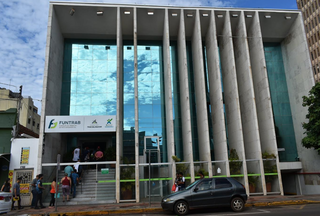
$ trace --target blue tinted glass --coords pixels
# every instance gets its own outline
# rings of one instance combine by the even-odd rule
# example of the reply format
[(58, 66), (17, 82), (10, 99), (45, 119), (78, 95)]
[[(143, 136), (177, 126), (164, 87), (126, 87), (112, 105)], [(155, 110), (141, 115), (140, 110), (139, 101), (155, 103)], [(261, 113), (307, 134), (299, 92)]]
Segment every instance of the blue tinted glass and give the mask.
[(70, 102), (69, 115), (116, 115), (116, 110), (117, 84), (116, 80), (117, 64), (116, 60), (117, 58), (117, 51), (116, 46), (109, 46), (110, 50), (105, 49), (107, 45), (97, 45), (73, 44), (72, 47), (71, 61), (70, 90)]

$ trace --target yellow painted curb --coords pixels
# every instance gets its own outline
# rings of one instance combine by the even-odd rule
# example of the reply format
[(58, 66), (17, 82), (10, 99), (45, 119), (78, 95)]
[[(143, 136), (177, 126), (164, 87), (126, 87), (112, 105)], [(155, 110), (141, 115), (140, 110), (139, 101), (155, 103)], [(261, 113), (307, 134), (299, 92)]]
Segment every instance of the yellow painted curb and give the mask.
[(266, 206), (273, 206), (290, 205), (294, 205), (311, 204), (320, 204), (320, 201), (304, 200), (290, 200), (288, 201), (271, 202), (252, 203), (248, 203), (244, 206), (248, 207), (252, 207), (255, 206), (259, 207)]
[[(49, 213), (35, 214), (31, 214), (29, 215), (36, 216), (42, 216), (45, 214), (52, 216), (62, 216), (60, 215), (66, 216), (87, 215), (98, 215), (127, 214), (131, 213), (132, 214), (146, 213), (155, 212), (159, 212), (163, 211), (162, 208), (138, 208), (136, 209), (128, 209), (108, 210), (87, 211), (71, 212), (55, 212)], [(255, 207), (271, 206), (292, 205), (313, 204), (320, 204), (320, 201), (304, 200), (288, 200), (290, 201), (269, 202), (248, 203), (244, 206), (249, 207)]]
[[(110, 210), (105, 210), (89, 211), (71, 212), (58, 212), (46, 213), (47, 215), (54, 216), (62, 216), (60, 215), (67, 216), (86, 215), (99, 215), (118, 214), (129, 214), (129, 213), (133, 214), (146, 213), (163, 211), (162, 208), (142, 208), (138, 209), (128, 209)], [(44, 213), (42, 214), (29, 214), (32, 216), (43, 216), (44, 214)]]

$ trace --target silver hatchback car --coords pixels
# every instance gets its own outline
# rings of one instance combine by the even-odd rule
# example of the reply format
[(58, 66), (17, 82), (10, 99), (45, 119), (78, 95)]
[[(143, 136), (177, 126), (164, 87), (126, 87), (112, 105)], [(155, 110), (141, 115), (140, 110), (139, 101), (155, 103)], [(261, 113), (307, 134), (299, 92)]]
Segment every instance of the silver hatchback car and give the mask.
[(217, 207), (226, 206), (230, 206), (234, 212), (238, 212), (243, 211), (247, 198), (245, 187), (240, 183), (234, 179), (226, 177), (227, 178), (207, 178), (196, 181), (189, 186), (184, 190), (174, 193), (163, 198), (161, 204), (163, 209), (173, 211), (178, 215), (184, 215), (188, 214), (190, 208)]

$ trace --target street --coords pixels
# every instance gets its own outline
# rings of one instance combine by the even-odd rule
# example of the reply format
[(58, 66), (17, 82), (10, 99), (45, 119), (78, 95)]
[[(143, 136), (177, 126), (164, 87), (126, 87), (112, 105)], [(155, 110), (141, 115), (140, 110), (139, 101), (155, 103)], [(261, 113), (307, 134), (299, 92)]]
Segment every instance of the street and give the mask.
[[(246, 208), (243, 212), (239, 213), (232, 212), (229, 208), (213, 209), (204, 209), (190, 210), (188, 215), (193, 216), (238, 216), (242, 215), (259, 216), (269, 215), (276, 216), (282, 216), (286, 215), (295, 216), (318, 216), (320, 211), (320, 204), (310, 204), (306, 205), (292, 205), (282, 206), (274, 207), (276, 206), (268, 207), (252, 207)], [(131, 215), (134, 216), (140, 215), (145, 216), (170, 216), (170, 215), (174, 216), (176, 214), (169, 212), (164, 212), (166, 213), (160, 212), (162, 213), (157, 213), (135, 214), (121, 214), (127, 216)], [(113, 215), (116, 216), (121, 216), (119, 215)]]

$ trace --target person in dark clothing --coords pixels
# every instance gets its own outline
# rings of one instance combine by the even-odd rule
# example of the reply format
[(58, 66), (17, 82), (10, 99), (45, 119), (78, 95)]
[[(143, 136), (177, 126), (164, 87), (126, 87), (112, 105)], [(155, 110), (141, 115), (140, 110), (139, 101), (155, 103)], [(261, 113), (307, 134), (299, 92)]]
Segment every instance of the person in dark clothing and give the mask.
[(178, 183), (179, 188), (179, 192), (180, 190), (184, 190), (186, 186), (185, 185), (185, 178), (183, 177), (183, 173), (181, 172), (179, 172), (179, 175), (180, 179)]
[[(42, 191), (45, 189), (42, 184), (43, 176), (43, 174), (39, 174), (39, 178), (37, 182), (36, 188), (37, 196), (38, 194), (37, 199), (37, 201), (35, 205), (35, 209), (45, 208), (43, 204), (42, 203)], [(40, 206), (41, 207), (36, 206), (38, 205), (38, 201)]]
[(31, 191), (33, 196), (31, 206), (31, 208), (35, 208), (35, 206), (37, 202), (37, 198), (38, 194), (37, 195), (36, 187), (39, 176), (38, 174), (35, 179), (32, 180), (31, 187)]
[(72, 172), (71, 176), (72, 182), (73, 194), (73, 198), (75, 198), (76, 194), (76, 187), (78, 183), (79, 179), (79, 175), (78, 175), (76, 170)]
[(7, 179), (4, 183), (1, 189), (2, 192), (10, 192), (10, 178), (7, 178)]
[(14, 204), (17, 199), (18, 202), (18, 208), (21, 209), (24, 207), (21, 207), (21, 203), (20, 190), (20, 183), (22, 179), (22, 177), (20, 177), (16, 180), (18, 181), (13, 185), (13, 190), (12, 195), (13, 193), (13, 198), (11, 210), (17, 210), (14, 208)]

